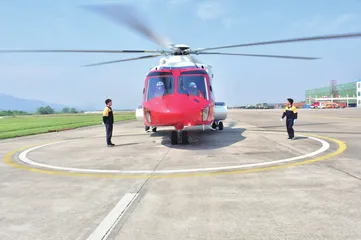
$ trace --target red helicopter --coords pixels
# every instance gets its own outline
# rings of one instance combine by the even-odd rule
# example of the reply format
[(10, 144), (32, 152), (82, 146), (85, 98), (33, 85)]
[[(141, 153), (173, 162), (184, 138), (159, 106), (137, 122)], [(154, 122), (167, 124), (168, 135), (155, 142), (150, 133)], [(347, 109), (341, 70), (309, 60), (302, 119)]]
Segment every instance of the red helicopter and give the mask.
[[(171, 133), (171, 144), (178, 144), (178, 137), (180, 137), (183, 144), (188, 144), (188, 138), (187, 129), (199, 126), (215, 129), (223, 130), (223, 124), (222, 120), (225, 120), (227, 116), (227, 108), (224, 102), (215, 102), (215, 97), (212, 83), (213, 75), (211, 70), (211, 66), (194, 62), (191, 58), (185, 55), (174, 55), (167, 59), (162, 57), (159, 66), (153, 67), (146, 77), (143, 92), (143, 104), (136, 111), (136, 116), (138, 120), (143, 120), (145, 125), (145, 130), (148, 131), (151, 126), (154, 133), (160, 126), (171, 126), (176, 129)], [(174, 45), (183, 51), (190, 48), (184, 45)]]
[(213, 78), (212, 67), (197, 60), (193, 55), (224, 55), (258, 57), (312, 60), (320, 58), (308, 57), (231, 53), (215, 52), (209, 50), (261, 45), (307, 41), (361, 37), (361, 33), (330, 35), (259, 42), (215, 47), (194, 49), (182, 44), (172, 44), (164, 38), (159, 37), (152, 32), (136, 15), (135, 9), (130, 6), (118, 4), (101, 5), (84, 6), (87, 10), (102, 14), (116, 22), (124, 24), (158, 44), (165, 50), (0, 50), (4, 53), (25, 52), (57, 52), (100, 53), (151, 53), (153, 54), (138, 57), (86, 65), (84, 66), (92, 66), (166, 56), (160, 60), (159, 64), (150, 69), (145, 78), (143, 93), (143, 103), (136, 111), (137, 119), (143, 121), (147, 132), (151, 127), (153, 132), (157, 132), (157, 127), (173, 127), (174, 129), (171, 133), (171, 144), (178, 144), (180, 139), (183, 144), (189, 144), (187, 129), (197, 127), (223, 130), (223, 122), (227, 117), (227, 105), (223, 102), (216, 102), (213, 84)]

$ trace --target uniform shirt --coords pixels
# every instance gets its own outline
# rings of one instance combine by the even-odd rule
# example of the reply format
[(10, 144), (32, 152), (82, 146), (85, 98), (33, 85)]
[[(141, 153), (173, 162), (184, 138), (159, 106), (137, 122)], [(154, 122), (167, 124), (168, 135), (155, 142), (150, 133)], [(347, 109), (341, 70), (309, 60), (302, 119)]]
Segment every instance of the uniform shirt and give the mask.
[(103, 123), (106, 124), (113, 124), (114, 122), (113, 112), (111, 107), (106, 106), (104, 109), (103, 114)]
[(296, 107), (292, 105), (291, 107), (287, 106), (285, 108), (283, 113), (282, 118), (286, 117), (288, 119), (297, 119), (298, 114), (297, 111)]
[(204, 97), (201, 91), (193, 88), (194, 89), (192, 89), (188, 92), (192, 95), (199, 97), (204, 98)]

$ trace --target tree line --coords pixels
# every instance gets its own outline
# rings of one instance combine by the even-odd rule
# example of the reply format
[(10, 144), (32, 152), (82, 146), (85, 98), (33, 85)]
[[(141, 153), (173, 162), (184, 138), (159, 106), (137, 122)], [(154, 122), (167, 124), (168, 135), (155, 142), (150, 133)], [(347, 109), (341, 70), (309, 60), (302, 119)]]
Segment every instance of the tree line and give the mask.
[(38, 108), (36, 113), (39, 114), (43, 115), (44, 114), (54, 114), (59, 113), (68, 114), (72, 114), (79, 113), (79, 111), (78, 111), (74, 108), (63, 108), (62, 111), (58, 112), (57, 112), (52, 108), (49, 106), (45, 106), (47, 107), (42, 107)]
[(0, 116), (13, 116), (18, 115), (16, 116), (23, 115), (30, 115), (30, 114), (24, 111), (20, 111), (14, 110), (16, 111), (7, 110), (3, 110), (5, 111), (0, 111)]
[[(59, 112), (55, 111), (54, 109), (49, 106), (44, 106), (46, 107), (39, 107), (36, 112), (35, 114), (45, 115), (54, 114), (72, 114), (81, 113), (84, 111), (79, 111), (74, 108), (64, 108)], [(28, 115), (32, 115), (32, 114), (25, 111), (11, 110), (3, 110), (5, 111), (0, 111), (0, 116), (13, 116)]]

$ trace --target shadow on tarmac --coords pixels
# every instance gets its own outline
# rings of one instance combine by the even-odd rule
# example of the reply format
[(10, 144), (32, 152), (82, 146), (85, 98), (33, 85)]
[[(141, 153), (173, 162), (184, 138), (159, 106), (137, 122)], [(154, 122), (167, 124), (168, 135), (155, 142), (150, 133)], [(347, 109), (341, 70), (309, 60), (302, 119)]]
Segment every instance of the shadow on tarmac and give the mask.
[(296, 137), (292, 140), (297, 140), (310, 139), (308, 137), (294, 136)]
[(138, 145), (141, 143), (126, 143), (124, 144), (114, 144), (116, 145), (112, 147), (115, 147), (130, 146), (133, 145)]
[(242, 134), (247, 129), (243, 128), (238, 128), (224, 127), (224, 130), (213, 130), (207, 129), (204, 131), (197, 131), (193, 130), (188, 132), (189, 144), (184, 145), (180, 143), (176, 145), (171, 145), (170, 136), (171, 131), (167, 130), (160, 130), (150, 135), (152, 137), (162, 137), (161, 144), (167, 147), (170, 147), (178, 149), (191, 150), (206, 150), (217, 149), (227, 147), (234, 144), (244, 140), (246, 138)]

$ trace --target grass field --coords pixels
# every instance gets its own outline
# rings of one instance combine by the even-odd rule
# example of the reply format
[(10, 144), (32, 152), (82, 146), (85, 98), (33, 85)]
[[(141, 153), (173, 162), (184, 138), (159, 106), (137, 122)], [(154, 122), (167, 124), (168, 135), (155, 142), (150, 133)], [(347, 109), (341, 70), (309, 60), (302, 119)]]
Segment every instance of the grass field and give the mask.
[[(41, 133), (45, 133), (49, 131), (69, 129), (70, 128), (76, 128), (102, 124), (102, 117), (101, 113), (99, 114), (68, 114), (44, 115), (22, 116), (0, 118), (0, 139), (12, 138), (17, 137), (37, 134)], [(115, 121), (131, 120), (135, 119), (135, 114), (132, 112), (127, 112), (125, 113), (114, 113)]]

